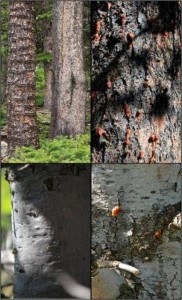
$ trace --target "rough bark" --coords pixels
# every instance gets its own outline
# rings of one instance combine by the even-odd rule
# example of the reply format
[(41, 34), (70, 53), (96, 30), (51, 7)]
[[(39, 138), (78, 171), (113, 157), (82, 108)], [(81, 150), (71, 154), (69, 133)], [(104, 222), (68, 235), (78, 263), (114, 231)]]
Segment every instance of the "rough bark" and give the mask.
[(51, 123), (51, 136), (54, 137), (58, 135), (75, 135), (84, 133), (85, 129), (85, 102), (86, 98), (85, 77), (83, 66), (83, 45), (82, 41), (83, 21), (83, 1), (62, 1), (56, 0), (53, 4), (53, 69), (54, 73), (53, 84), (52, 122)]
[[(45, 62), (44, 63), (45, 84), (45, 91), (44, 104), (44, 108), (48, 110), (49, 111), (51, 111), (52, 99), (52, 82), (53, 78), (52, 61), (48, 62), (49, 61)], [(44, 38), (43, 42), (44, 52), (52, 54), (52, 23), (50, 20), (46, 20), (44, 23)], [(46, 2), (44, 2), (44, 7), (45, 11), (49, 8), (49, 4), (46, 0)]]
[(180, 39), (180, 1), (100, 1), (92, 3), (92, 120), (92, 162), (119, 162), (129, 163), (146, 162), (180, 162), (180, 90), (180, 64), (181, 60)]
[(0, 33), (1, 37), (0, 42), (1, 54), (0, 67), (1, 71), (0, 76), (0, 97), (2, 102), (5, 102), (6, 98), (6, 86), (7, 68), (7, 53), (8, 43), (6, 35), (7, 29), (7, 9), (8, 5), (7, 1), (1, 1), (0, 4)]
[(59, 164), (46, 165), (32, 164), (30, 165), (21, 165), (11, 166), (8, 170), (8, 181), (9, 179), (12, 198), (12, 223), (15, 263), (14, 298), (69, 298), (71, 294), (66, 293), (61, 286), (61, 274), (68, 274), (79, 283), (85, 286), (90, 286), (90, 165)]
[[(140, 270), (140, 275), (135, 276), (129, 272), (121, 271), (120, 286), (115, 291), (119, 299), (180, 299), (180, 230), (171, 230), (170, 224), (172, 220), (181, 210), (180, 184), (181, 182), (180, 169), (180, 165), (176, 164), (170, 165), (139, 165), (105, 165), (93, 166), (92, 171), (93, 182), (92, 191), (92, 243), (93, 265), (93, 275), (97, 271), (103, 260), (107, 262), (116, 260), (135, 267)], [(111, 217), (112, 208), (118, 205), (118, 199), (121, 205), (121, 211), (117, 217)], [(107, 278), (106, 274), (99, 273), (98, 276), (105, 276), (105, 286), (109, 289), (111, 277)], [(96, 289), (102, 299), (102, 285)], [(117, 283), (114, 279), (111, 285)], [(98, 284), (94, 280), (93, 284)]]
[(34, 1), (9, 1), (9, 50), (8, 59), (7, 82), (7, 125), (8, 155), (12, 156), (17, 146), (30, 146), (38, 147), (38, 133), (36, 123), (35, 92), (35, 55), (36, 51), (35, 42), (35, 20)]

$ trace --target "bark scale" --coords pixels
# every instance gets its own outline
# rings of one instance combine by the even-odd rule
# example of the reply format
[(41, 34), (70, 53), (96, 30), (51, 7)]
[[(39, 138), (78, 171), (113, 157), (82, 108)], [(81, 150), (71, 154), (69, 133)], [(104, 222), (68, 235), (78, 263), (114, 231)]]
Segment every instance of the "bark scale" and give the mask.
[(9, 50), (8, 59), (7, 82), (7, 128), (8, 150), (8, 155), (11, 156), (14, 154), (16, 147), (23, 146), (31, 146), (38, 147), (38, 132), (36, 124), (35, 90), (35, 56), (36, 52), (35, 41), (35, 18), (34, 1), (9, 1)]

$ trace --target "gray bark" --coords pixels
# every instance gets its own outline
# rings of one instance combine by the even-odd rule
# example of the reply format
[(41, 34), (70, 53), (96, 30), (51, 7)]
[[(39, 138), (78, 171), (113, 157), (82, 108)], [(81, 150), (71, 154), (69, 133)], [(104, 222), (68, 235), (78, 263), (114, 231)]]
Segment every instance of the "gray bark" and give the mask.
[(51, 136), (54, 137), (58, 135), (75, 135), (84, 133), (85, 129), (85, 104), (86, 96), (85, 77), (83, 63), (83, 45), (82, 41), (83, 21), (83, 1), (63, 1), (55, 0), (53, 4), (53, 69), (54, 73), (53, 84), (52, 122), (51, 123)]
[[(172, 230), (169, 225), (174, 217), (181, 211), (180, 182), (180, 165), (151, 165), (150, 167), (146, 165), (104, 165), (94, 166), (92, 170), (92, 177), (93, 181), (92, 192), (92, 249), (93, 261), (92, 265), (93, 269), (93, 291), (97, 287), (95, 294), (101, 298), (105, 296), (108, 300), (110, 281), (111, 280), (111, 286), (115, 287), (115, 292), (119, 299), (180, 299), (180, 230), (176, 229)], [(129, 272), (121, 271), (120, 286), (116, 289), (118, 278), (114, 281), (107, 276), (108, 267), (105, 274), (99, 273), (96, 275), (103, 261), (113, 261), (115, 260), (120, 261), (139, 269), (140, 275), (134, 276)], [(121, 211), (117, 217), (111, 217), (112, 208), (118, 205), (118, 198), (121, 205)], [(107, 287), (107, 296), (105, 293), (106, 288), (102, 290), (103, 286)], [(96, 280), (100, 279), (100, 287)]]
[(73, 279), (83, 286), (90, 286), (90, 165), (84, 165), (65, 164), (57, 165), (45, 165), (21, 165), (11, 166), (8, 171), (8, 176), (12, 197), (12, 223), (15, 263), (14, 298), (69, 298), (72, 293), (71, 286), (69, 294), (67, 286), (65, 293), (64, 286), (64, 274), (68, 274)]
[(181, 59), (180, 36), (180, 1), (100, 1), (92, 3), (92, 120), (92, 158), (95, 163), (113, 163), (162, 162), (181, 162), (180, 135), (180, 118), (181, 114), (180, 107), (180, 67)]

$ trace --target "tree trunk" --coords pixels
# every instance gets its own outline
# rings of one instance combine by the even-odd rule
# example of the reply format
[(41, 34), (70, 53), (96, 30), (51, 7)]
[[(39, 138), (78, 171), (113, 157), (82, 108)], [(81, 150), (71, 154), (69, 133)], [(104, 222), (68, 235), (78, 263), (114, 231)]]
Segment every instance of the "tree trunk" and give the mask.
[(2, 102), (5, 102), (6, 100), (6, 91), (5, 86), (6, 88), (7, 67), (7, 59), (8, 43), (7, 32), (8, 14), (8, 2), (4, 0), (2, 1), (0, 1), (0, 11), (1, 25), (0, 29), (1, 37), (1, 48), (0, 52), (1, 58), (1, 67), (0, 86), (0, 97)]
[(65, 287), (66, 284), (61, 276), (66, 276), (71, 280), (69, 276), (83, 286), (90, 286), (90, 165), (60, 164), (35, 164), (30, 165), (21, 165), (11, 166), (8, 170), (8, 176), (12, 197), (12, 222), (15, 262), (15, 269), (14, 294), (15, 298), (65, 298), (75, 294), (71, 287)]
[[(44, 66), (45, 82), (45, 91), (44, 104), (44, 108), (48, 110), (49, 111), (51, 111), (52, 99), (52, 82), (53, 78), (52, 61), (46, 61), (48, 62), (44, 62)], [(52, 54), (52, 23), (51, 21), (46, 19), (44, 23), (44, 37), (43, 42), (44, 52)], [(45, 1), (44, 3), (44, 7), (45, 11), (48, 11), (50, 4), (49, 6), (49, 2)]]
[(159, 162), (167, 163), (172, 162), (180, 162), (180, 85), (180, 63), (181, 59), (180, 40), (180, 1), (99, 1), (92, 3), (92, 90), (92, 160), (96, 163), (103, 162), (107, 163), (112, 162), (116, 163)]
[(38, 133), (36, 123), (35, 91), (35, 56), (36, 52), (35, 41), (35, 20), (34, 1), (9, 1), (9, 52), (8, 59), (7, 82), (7, 124), (8, 152), (9, 156), (12, 156), (16, 148), (20, 146), (30, 146), (38, 147)]
[[(119, 299), (180, 299), (180, 230), (176, 229), (171, 229), (169, 225), (173, 219), (181, 211), (180, 182), (181, 184), (180, 164), (166, 165), (153, 165), (149, 167), (145, 165), (139, 165), (115, 165), (109, 166), (103, 165), (93, 166), (92, 171), (93, 182), (92, 189), (92, 200), (93, 207), (92, 212), (92, 242), (93, 270), (98, 272), (98, 265), (104, 262), (108, 264), (108, 261), (120, 261), (136, 268), (140, 271), (140, 275), (134, 275), (129, 272), (122, 271), (120, 277), (120, 285), (116, 291)], [(92, 290), (93, 292), (93, 299), (98, 299), (95, 295), (99, 296), (100, 299), (110, 299), (109, 291), (105, 296), (106, 287), (109, 289), (118, 278), (106, 277), (107, 272), (111, 271), (107, 268), (104, 273), (99, 273), (94, 276)], [(112, 216), (113, 210), (120, 203), (120, 213)], [(97, 281), (99, 275), (100, 281), (99, 285)], [(106, 285), (102, 291), (102, 284)], [(100, 282), (105, 278), (105, 282)]]
[(58, 135), (75, 135), (84, 133), (85, 129), (85, 104), (86, 96), (85, 77), (83, 65), (83, 44), (82, 40), (83, 22), (83, 1), (62, 1), (56, 0), (53, 4), (53, 69), (54, 73), (53, 86), (52, 122), (51, 125), (51, 137), (53, 138)]

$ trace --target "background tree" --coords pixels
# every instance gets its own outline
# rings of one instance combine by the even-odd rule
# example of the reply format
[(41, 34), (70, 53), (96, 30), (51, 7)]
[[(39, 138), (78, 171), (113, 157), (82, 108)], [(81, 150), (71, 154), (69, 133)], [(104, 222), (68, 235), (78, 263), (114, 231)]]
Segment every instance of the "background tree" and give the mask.
[(85, 129), (85, 111), (86, 93), (85, 78), (83, 60), (83, 43), (82, 39), (83, 33), (83, 1), (62, 1), (56, 0), (53, 4), (53, 69), (54, 73), (53, 82), (53, 95), (51, 129), (51, 137), (53, 138), (58, 135), (75, 135), (84, 133)]
[(92, 107), (92, 155), (93, 162), (165, 162), (180, 162), (180, 63), (181, 59), (180, 40), (180, 1), (99, 1), (92, 3)]
[(65, 272), (80, 284), (90, 287), (90, 165), (62, 164), (32, 164), (30, 165), (13, 165), (8, 168), (7, 174), (7, 178), (10, 183), (10, 187), (12, 198), (12, 223), (15, 263), (14, 298), (68, 298), (73, 292), (73, 286), (66, 288), (67, 294), (63, 288), (66, 284), (61, 276)]
[(17, 146), (31, 146), (38, 147), (38, 133), (36, 123), (35, 92), (35, 56), (36, 52), (35, 41), (35, 18), (34, 1), (9, 1), (9, 51), (8, 58), (7, 81), (7, 129), (8, 151), (8, 155), (12, 156)]
[[(92, 187), (92, 234), (93, 278), (93, 290), (92, 298), (97, 299), (180, 299), (180, 251), (181, 231), (176, 227), (172, 227), (172, 219), (181, 212), (181, 202), (180, 191), (181, 181), (180, 164), (156, 164), (151, 166), (139, 164), (134, 165), (114, 165), (110, 166), (104, 165), (92, 166), (92, 173), (93, 182)], [(101, 268), (105, 264), (113, 261), (118, 261), (134, 267), (138, 269), (140, 273), (135, 275), (130, 272), (122, 270), (120, 275), (112, 272), (108, 264), (106, 269)], [(113, 209), (120, 203), (120, 213), (112, 216)]]
[(35, 7), (36, 9), (36, 36), (37, 58), (37, 63), (41, 65), (40, 66), (41, 68), (43, 64), (44, 73), (44, 76), (43, 105), (46, 110), (51, 111), (52, 95), (52, 74), (53, 76), (52, 67), (52, 11), (53, 1), (51, 0), (44, 0), (46, 1), (37, 2)]

